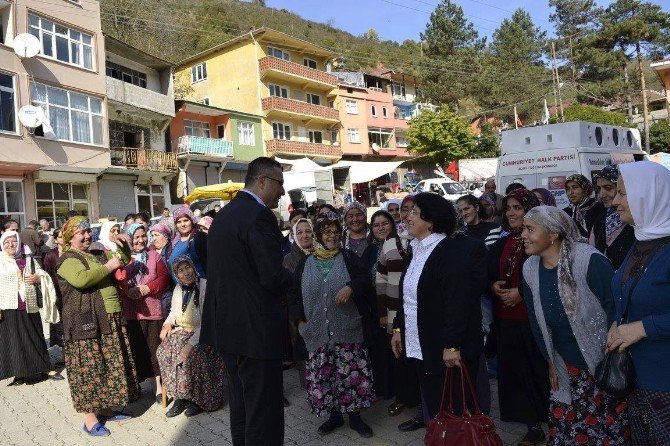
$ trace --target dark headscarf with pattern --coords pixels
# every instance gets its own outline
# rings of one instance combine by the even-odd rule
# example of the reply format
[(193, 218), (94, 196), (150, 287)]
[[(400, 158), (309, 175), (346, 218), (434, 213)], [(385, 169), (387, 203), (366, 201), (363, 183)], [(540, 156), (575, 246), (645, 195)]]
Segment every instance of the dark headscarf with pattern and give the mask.
[[(518, 201), (526, 212), (535, 207), (540, 205), (539, 201), (533, 192), (527, 189), (515, 189), (508, 194), (502, 201), (503, 214), (502, 219), (502, 226), (505, 230), (515, 232), (510, 227), (506, 215), (507, 203), (510, 198), (512, 198)], [(518, 232), (520, 232), (519, 228)]]

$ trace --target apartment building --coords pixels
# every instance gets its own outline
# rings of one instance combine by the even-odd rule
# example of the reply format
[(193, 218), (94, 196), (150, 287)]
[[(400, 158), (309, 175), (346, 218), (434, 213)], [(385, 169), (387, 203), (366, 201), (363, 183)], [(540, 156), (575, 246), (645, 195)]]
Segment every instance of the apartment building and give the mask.
[[(58, 227), (63, 224), (67, 211), (73, 209), (94, 219), (98, 217), (98, 191), (97, 178), (110, 164), (107, 118), (104, 39), (101, 28), (99, 2), (95, 0), (45, 2), (37, 0), (0, 0), (0, 125), (0, 220), (15, 218), (23, 225), (30, 219), (45, 218)], [(22, 126), (18, 119), (18, 109), (29, 104), (42, 107), (50, 128), (38, 127), (32, 131)], [(24, 33), (33, 34), (40, 42), (39, 55), (29, 58), (17, 56), (12, 47), (16, 36)]]
[(342, 152), (340, 145), (340, 113), (335, 107), (338, 80), (329, 70), (331, 60), (337, 55), (333, 52), (308, 42), (268, 28), (260, 28), (223, 43), (179, 63), (177, 71), (177, 81), (190, 88), (190, 92), (185, 99), (226, 110), (230, 110), (261, 118), (261, 137), (264, 154), (268, 156), (309, 157), (321, 163), (331, 163), (341, 158)]
[(101, 217), (114, 217), (123, 218), (126, 214), (141, 211), (147, 212), (153, 217), (160, 216), (164, 207), (171, 202), (169, 190), (169, 181), (177, 176), (178, 171), (177, 154), (167, 150), (165, 131), (175, 115), (173, 83), (173, 72), (171, 64), (109, 36), (105, 36), (106, 58), (105, 62), (106, 82), (106, 91), (108, 99), (108, 125), (111, 166), (105, 170), (98, 183)]

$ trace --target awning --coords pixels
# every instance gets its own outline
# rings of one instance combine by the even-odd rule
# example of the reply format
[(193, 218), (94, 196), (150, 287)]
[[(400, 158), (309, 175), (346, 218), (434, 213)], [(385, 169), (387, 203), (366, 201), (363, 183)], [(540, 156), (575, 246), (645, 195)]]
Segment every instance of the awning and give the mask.
[(460, 181), (477, 181), (486, 180), (495, 176), (497, 169), (498, 160), (495, 158), (493, 159), (484, 159), (462, 160), (458, 162), (458, 177)]
[(190, 204), (198, 200), (210, 198), (217, 198), (221, 200), (228, 201), (232, 199), (236, 195), (238, 191), (244, 188), (244, 183), (230, 183), (217, 184), (199, 187), (195, 188), (184, 200), (186, 204)]
[(281, 157), (275, 157), (275, 160), (281, 164), (291, 165), (290, 172), (311, 172), (319, 170), (326, 170), (331, 166), (325, 167), (318, 164), (306, 157), (298, 159), (293, 160), (280, 158)]
[(382, 176), (390, 173), (397, 169), (404, 161), (382, 162), (348, 161), (341, 161), (328, 167), (333, 169), (344, 168), (349, 168), (350, 180), (351, 184), (366, 183)]

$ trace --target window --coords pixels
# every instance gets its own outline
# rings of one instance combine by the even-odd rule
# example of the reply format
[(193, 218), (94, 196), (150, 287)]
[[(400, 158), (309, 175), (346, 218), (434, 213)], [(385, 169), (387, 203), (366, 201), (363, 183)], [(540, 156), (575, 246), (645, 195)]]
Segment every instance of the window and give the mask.
[(394, 84), (392, 85), (393, 95), (396, 96), (405, 97), (406, 93), (405, 85), (403, 84)]
[(390, 148), (390, 141), (392, 134), (392, 130), (383, 128), (374, 128), (372, 127), (368, 129), (368, 135), (369, 141), (371, 148), (375, 143), (378, 148), (382, 148), (386, 149)]
[(279, 123), (272, 123), (273, 131), (273, 138), (278, 139), (291, 140), (291, 126), (287, 124)]
[(396, 145), (399, 147), (408, 147), (409, 143), (408, 145), (407, 137), (405, 136), (397, 136), (396, 139)]
[(371, 113), (373, 117), (376, 117), (377, 115), (376, 106), (372, 105), (371, 108)]
[(353, 100), (346, 100), (346, 109), (348, 114), (358, 114), (358, 105), (357, 101)]
[(25, 220), (22, 181), (0, 181), (0, 218), (3, 222), (8, 219), (14, 219), (19, 222), (21, 228), (25, 226)]
[(383, 119), (384, 118), (388, 118), (388, 112), (387, 107), (383, 107), (382, 110)]
[(355, 128), (350, 128), (348, 129), (349, 141), (351, 143), (360, 143), (360, 133), (359, 129)]
[(273, 84), (268, 85), (269, 89), (270, 96), (280, 97), (284, 98), (288, 98), (288, 88)]
[(103, 145), (103, 122), (102, 99), (89, 96), (79, 93), (38, 83), (30, 82), (32, 105), (38, 105), (43, 108), (50, 124), (58, 140), (77, 142), (98, 145)]
[(210, 105), (210, 99), (208, 98), (204, 98), (199, 102), (205, 105)]
[(253, 146), (255, 145), (254, 126), (252, 122), (239, 121), (237, 125), (239, 143), (240, 145)]
[(120, 65), (110, 62), (106, 62), (106, 75), (113, 78), (145, 88), (147, 87), (147, 83), (146, 74)]
[(339, 133), (337, 129), (331, 129), (330, 132), (331, 140), (331, 144), (334, 145), (339, 145), (338, 135)]
[(304, 66), (314, 69), (317, 69), (317, 62), (313, 60), (306, 58), (304, 58), (303, 61)]
[(192, 67), (191, 71), (192, 83), (195, 83), (207, 79), (207, 74), (206, 63), (202, 63)]
[(0, 131), (16, 133), (17, 127), (16, 129), (15, 97), (14, 76), (0, 72)]
[(146, 211), (153, 217), (160, 216), (165, 205), (164, 187), (161, 185), (137, 185), (137, 199), (138, 207), (137, 205), (138, 212)]
[(309, 142), (311, 143), (315, 143), (322, 144), (323, 142), (323, 135), (321, 131), (311, 130), (309, 130)]
[(29, 32), (35, 36), (41, 43), (41, 47), (40, 54), (46, 57), (92, 70), (93, 68), (93, 56), (92, 35), (66, 26), (36, 15), (29, 14)]
[(333, 100), (329, 100), (328, 103), (328, 107), (332, 109), (333, 108), (335, 108), (335, 101)]
[(81, 216), (89, 216), (89, 194), (88, 187), (82, 184), (60, 183), (35, 183), (36, 201), (38, 220), (43, 218), (50, 222), (53, 227), (61, 227), (67, 219), (67, 214), (69, 210), (77, 210)]
[(308, 93), (306, 96), (306, 102), (307, 102), (314, 105), (321, 105), (320, 96), (318, 95)]
[(284, 51), (277, 48), (272, 47), (268, 47), (268, 55), (274, 57), (288, 61), (290, 61), (290, 53)]
[(188, 120), (184, 120), (184, 127), (185, 135), (199, 137), (210, 138), (211, 136), (209, 123), (205, 122), (196, 121)]

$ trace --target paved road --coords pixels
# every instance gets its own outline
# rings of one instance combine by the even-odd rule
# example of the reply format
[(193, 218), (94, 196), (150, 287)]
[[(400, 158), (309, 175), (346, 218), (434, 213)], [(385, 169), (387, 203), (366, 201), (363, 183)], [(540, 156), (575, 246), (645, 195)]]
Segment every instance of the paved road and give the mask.
[[(0, 381), (0, 444), (8, 446), (25, 446), (116, 445), (141, 446), (231, 444), (229, 428), (229, 413), (227, 408), (211, 414), (204, 414), (188, 419), (183, 416), (167, 419), (164, 415), (165, 409), (154, 403), (147, 382), (141, 399), (125, 409), (137, 417), (126, 422), (109, 424), (112, 435), (106, 438), (91, 438), (82, 432), (83, 419), (73, 409), (69, 395), (69, 389), (66, 381), (48, 381), (38, 384), (6, 387), (7, 381)], [(386, 416), (386, 407), (391, 402), (381, 401), (363, 412), (363, 417), (373, 428), (375, 435), (372, 439), (362, 439), (346, 425), (328, 436), (321, 437), (315, 431), (322, 420), (311, 414), (303, 391), (299, 387), (296, 372), (291, 369), (284, 374), (286, 394), (292, 405), (286, 409), (286, 444), (306, 446), (319, 445), (421, 445), (424, 430), (403, 434), (395, 427), (414, 412), (409, 409), (397, 417)], [(506, 445), (514, 445), (525, 431), (523, 426), (513, 423), (502, 423), (497, 418), (497, 404), (494, 400), (494, 415), (498, 429)], [(491, 383), (495, 395), (495, 379)], [(52, 357), (58, 353), (52, 350)]]

